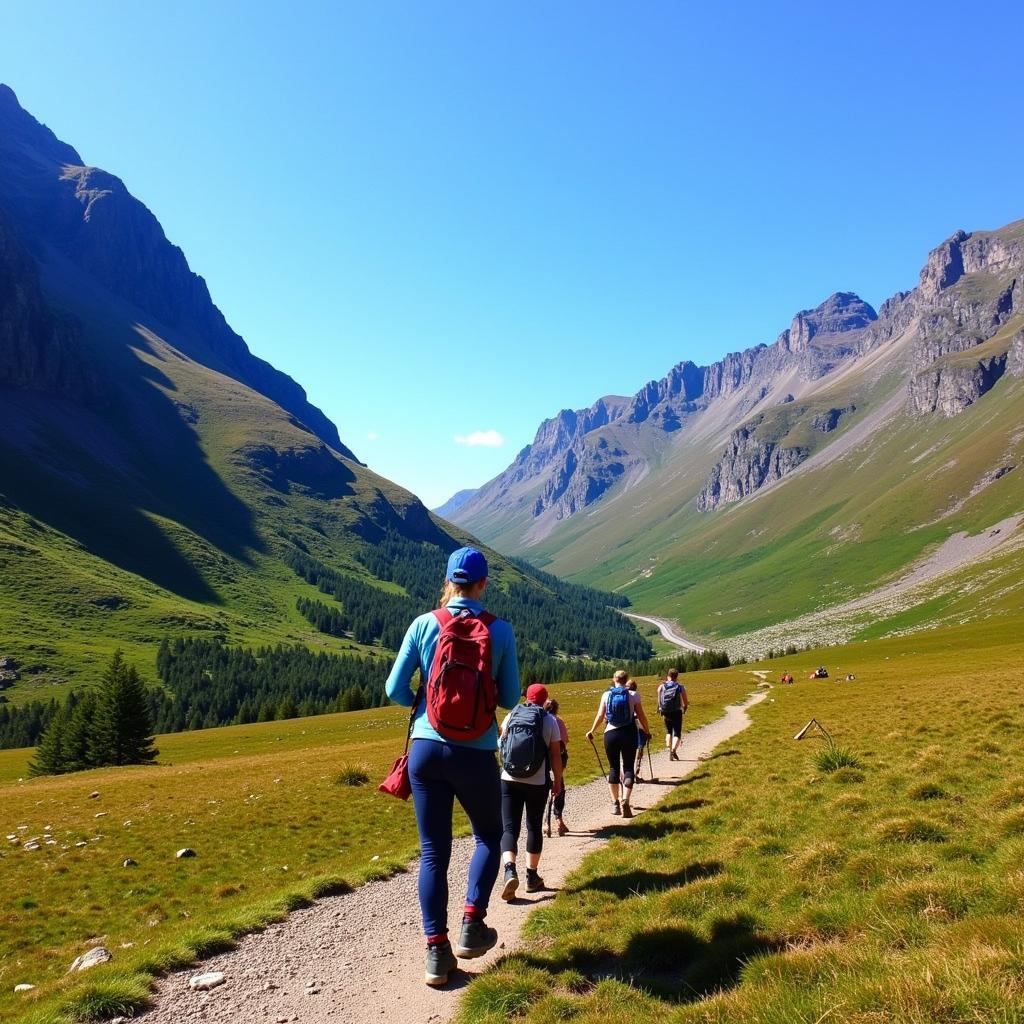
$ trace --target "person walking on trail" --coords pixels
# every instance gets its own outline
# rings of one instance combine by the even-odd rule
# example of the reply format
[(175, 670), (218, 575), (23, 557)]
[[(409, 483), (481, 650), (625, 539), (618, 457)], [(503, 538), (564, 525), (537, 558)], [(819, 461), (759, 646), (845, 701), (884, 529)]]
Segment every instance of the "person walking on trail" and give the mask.
[[(636, 723), (637, 741), (637, 745), (634, 769), (634, 774), (635, 784), (639, 784), (643, 782), (642, 770), (644, 753), (645, 748), (651, 737), (641, 726), (634, 714), (634, 720)], [(627, 686), (631, 693), (638, 693), (638, 683), (631, 678)]]
[[(496, 707), (512, 708), (519, 702), (520, 688), (515, 637), (510, 624), (486, 612), (482, 603), (489, 569), (484, 554), (466, 546), (451, 553), (439, 608), (416, 618), (407, 631), (386, 684), (386, 694), (394, 703), (413, 708), (408, 770), (421, 847), (418, 892), (427, 944), (424, 981), (431, 986), (445, 985), (459, 958), (480, 958), (497, 943), (497, 931), (484, 923), (490, 895), (498, 874), (501, 855), (501, 787), (495, 753), (497, 741)], [(469, 819), (475, 843), (470, 865), (460, 931), (454, 948), (448, 937), (448, 869), (451, 856), (454, 802), (457, 798)], [(410, 682), (417, 670), (422, 683), (414, 693)]]
[(562, 790), (562, 766), (560, 752), (560, 733), (556, 720), (543, 708), (549, 694), (543, 685), (535, 683), (528, 687), (524, 703), (517, 706), (506, 717), (500, 728), (501, 786), (501, 812), (503, 824), (501, 847), (504, 870), (502, 898), (507, 901), (514, 899), (519, 883), (516, 860), (524, 810), (527, 824), (527, 853), (526, 892), (543, 891), (544, 883), (538, 872), (543, 842), (544, 815), (549, 792), (556, 796)]
[(679, 761), (678, 749), (681, 741), (684, 712), (688, 709), (689, 701), (685, 687), (678, 681), (678, 669), (672, 668), (668, 670), (667, 677), (658, 687), (658, 709), (664, 721), (666, 736), (666, 745), (669, 749), (671, 761)]
[[(638, 719), (645, 732), (651, 731), (638, 693), (630, 691), (627, 687), (629, 680), (628, 674), (623, 670), (617, 670), (613, 677), (613, 686), (603, 694), (591, 729), (586, 738), (592, 742), (594, 733), (601, 722), (605, 723), (604, 744), (609, 763), (608, 783), (613, 803), (612, 813), (628, 818), (633, 816), (630, 800), (634, 781), (634, 762), (636, 754), (637, 735), (633, 718)], [(620, 765), (621, 769), (621, 802), (620, 797)]]
[(569, 830), (563, 820), (566, 795), (564, 772), (568, 762), (568, 754), (567, 747), (569, 740), (567, 727), (564, 721), (558, 716), (559, 702), (554, 699), (548, 699), (544, 705), (545, 709), (554, 719), (558, 726), (560, 735), (560, 757), (563, 773), (563, 781), (561, 789), (553, 798), (552, 810), (557, 823), (557, 833), (560, 837), (568, 834)]

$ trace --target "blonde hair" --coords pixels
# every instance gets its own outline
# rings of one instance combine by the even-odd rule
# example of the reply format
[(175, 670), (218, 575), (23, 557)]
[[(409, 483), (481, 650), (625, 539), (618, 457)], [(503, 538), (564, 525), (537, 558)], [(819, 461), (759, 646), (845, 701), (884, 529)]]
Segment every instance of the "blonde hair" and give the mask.
[(443, 608), (454, 599), (458, 597), (473, 599), (477, 599), (483, 591), (483, 586), (486, 578), (472, 583), (459, 583), (446, 579), (441, 592), (439, 607)]
[(613, 676), (613, 682), (617, 685), (625, 685), (629, 680), (629, 674), (624, 670), (620, 669), (615, 672)]

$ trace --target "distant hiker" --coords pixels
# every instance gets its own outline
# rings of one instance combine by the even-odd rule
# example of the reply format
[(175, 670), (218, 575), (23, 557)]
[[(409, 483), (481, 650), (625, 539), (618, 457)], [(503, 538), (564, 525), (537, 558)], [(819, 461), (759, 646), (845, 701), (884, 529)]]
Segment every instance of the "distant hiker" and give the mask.
[(554, 719), (558, 726), (560, 735), (560, 759), (563, 771), (563, 783), (560, 791), (553, 798), (553, 805), (552, 810), (557, 822), (557, 832), (560, 837), (566, 835), (569, 831), (563, 820), (566, 792), (564, 776), (564, 771), (568, 762), (568, 754), (567, 747), (569, 740), (567, 727), (564, 721), (558, 716), (559, 702), (554, 699), (550, 699), (544, 705), (545, 709)]
[[(634, 724), (634, 718), (638, 719), (645, 731), (649, 733), (650, 728), (640, 701), (639, 694), (628, 689), (629, 676), (624, 670), (617, 670), (613, 677), (613, 686), (603, 694), (591, 729), (587, 734), (587, 739), (592, 741), (594, 732), (601, 722), (605, 721), (604, 744), (609, 761), (608, 783), (613, 803), (612, 813), (629, 818), (633, 816), (630, 801), (634, 779), (634, 763), (636, 752), (637, 733)], [(622, 784), (622, 799), (620, 804), (620, 764)]]
[(658, 709), (663, 719), (666, 733), (666, 745), (669, 749), (670, 760), (679, 761), (678, 750), (681, 740), (684, 713), (688, 709), (689, 701), (685, 687), (678, 681), (678, 669), (672, 668), (668, 670), (667, 677), (658, 687)]
[[(406, 633), (386, 685), (387, 697), (401, 705), (414, 708), (409, 776), (420, 839), (419, 897), (427, 943), (425, 978), (427, 985), (442, 986), (457, 966), (456, 958), (479, 958), (497, 943), (497, 931), (484, 924), (489, 898), (499, 870), (501, 843), (501, 787), (494, 753), (497, 748), (496, 707), (513, 708), (519, 702), (520, 688), (515, 638), (510, 624), (484, 611), (481, 600), (487, 584), (488, 566), (483, 553), (465, 546), (450, 555), (439, 609), (417, 617)], [(448, 869), (451, 855), (453, 803), (457, 799), (468, 816), (475, 841), (458, 944), (453, 949), (448, 936)], [(417, 670), (423, 682), (414, 694), (410, 681)]]
[(526, 892), (537, 892), (545, 887), (538, 871), (543, 842), (544, 813), (550, 791), (556, 796), (562, 789), (562, 767), (559, 729), (555, 718), (543, 708), (549, 694), (543, 685), (536, 683), (527, 688), (525, 702), (517, 706), (506, 717), (500, 728), (501, 788), (501, 810), (503, 825), (501, 847), (504, 870), (502, 898), (507, 901), (513, 900), (519, 883), (516, 860), (524, 810), (527, 824), (527, 855)]

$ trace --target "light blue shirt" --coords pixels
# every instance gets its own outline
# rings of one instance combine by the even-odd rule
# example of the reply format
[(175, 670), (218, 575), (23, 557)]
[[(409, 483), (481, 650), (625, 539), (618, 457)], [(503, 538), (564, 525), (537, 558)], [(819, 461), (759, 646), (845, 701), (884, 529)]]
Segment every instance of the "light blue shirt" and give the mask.
[[(415, 698), (411, 683), (414, 673), (419, 669), (422, 685), (428, 677), (440, 632), (440, 626), (435, 615), (431, 612), (416, 618), (407, 630), (394, 665), (386, 683), (386, 693), (389, 699), (402, 706), (411, 707)], [(515, 639), (510, 623), (497, 618), (490, 626), (493, 676), (497, 685), (499, 707), (511, 709), (519, 702), (521, 689)], [(425, 701), (421, 701), (416, 711), (412, 732), (412, 739), (425, 739), (487, 750), (497, 750), (497, 726), (494, 722), (480, 738), (469, 741), (452, 741), (439, 735), (426, 718)], [(484, 609), (479, 601), (458, 597), (448, 603), (447, 608), (454, 612), (466, 608), (478, 615)]]

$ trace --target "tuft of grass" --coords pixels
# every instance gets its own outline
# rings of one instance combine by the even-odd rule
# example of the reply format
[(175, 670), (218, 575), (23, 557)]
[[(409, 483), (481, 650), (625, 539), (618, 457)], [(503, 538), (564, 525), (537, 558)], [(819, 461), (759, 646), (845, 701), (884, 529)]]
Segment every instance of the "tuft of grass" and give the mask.
[(936, 822), (920, 817), (901, 817), (889, 821), (880, 826), (878, 833), (880, 838), (886, 841), (908, 843), (945, 843), (949, 838), (949, 832)]
[(335, 777), (334, 781), (336, 785), (342, 786), (357, 787), (362, 786), (370, 781), (370, 775), (361, 767), (349, 765), (345, 765)]
[(114, 974), (103, 979), (89, 982), (76, 994), (64, 1001), (61, 1009), (76, 1022), (97, 1022), (110, 1020), (116, 1017), (132, 1017), (146, 1009), (150, 1004), (149, 979), (141, 975), (118, 975)]
[(814, 762), (816, 768), (825, 773), (832, 773), (844, 768), (859, 769), (864, 766), (862, 760), (849, 749), (830, 744), (815, 755)]
[(948, 797), (947, 791), (940, 785), (934, 782), (925, 780), (915, 785), (910, 790), (908, 794), (912, 800), (919, 801), (925, 801), (945, 799)]

